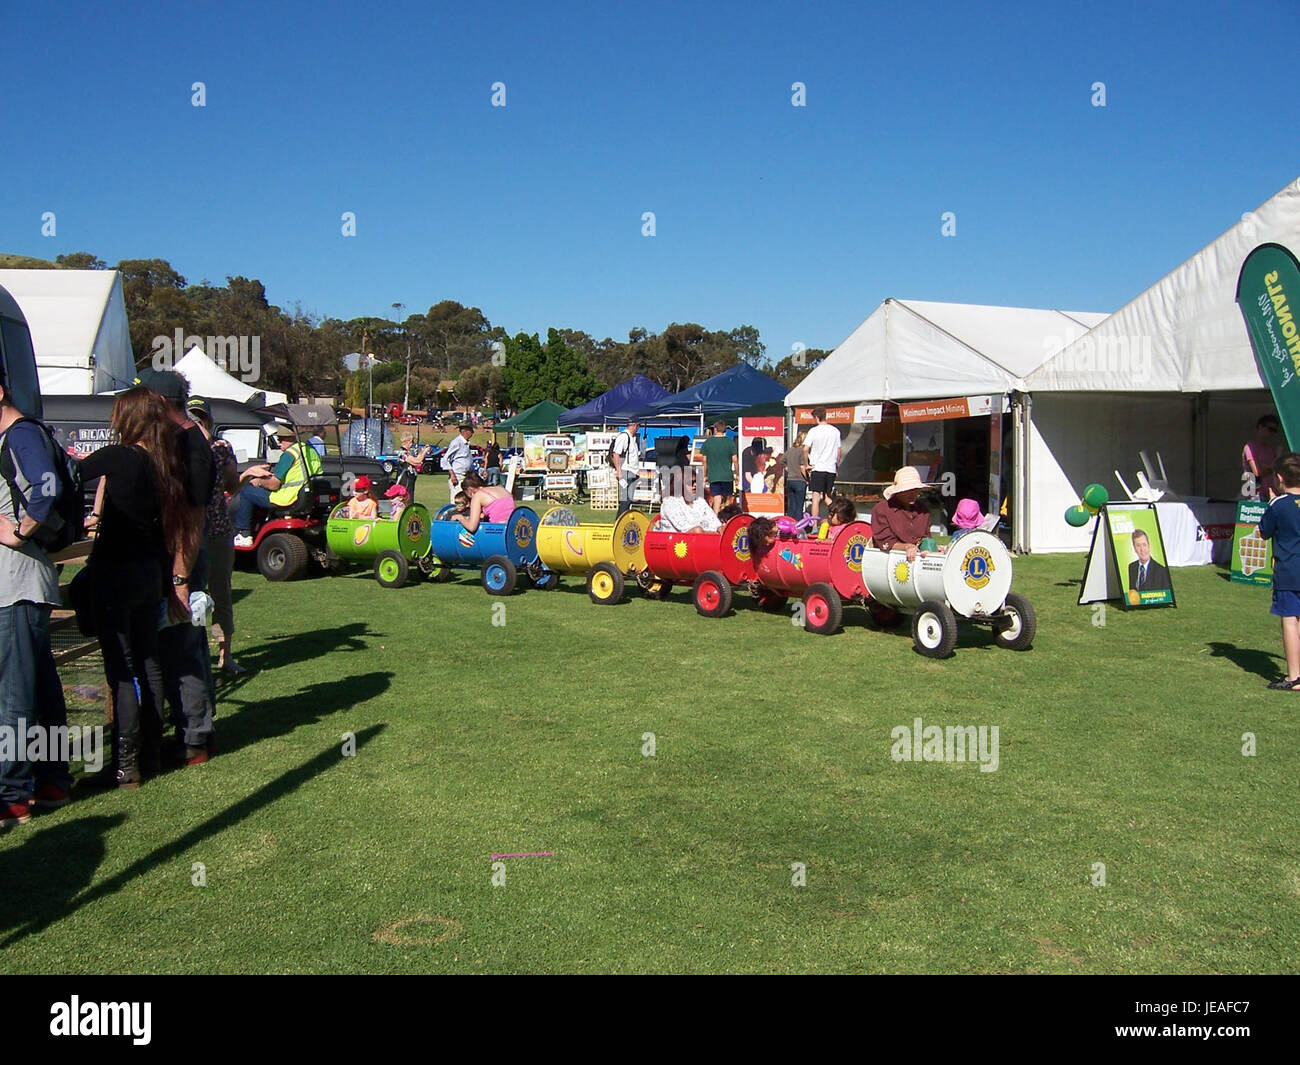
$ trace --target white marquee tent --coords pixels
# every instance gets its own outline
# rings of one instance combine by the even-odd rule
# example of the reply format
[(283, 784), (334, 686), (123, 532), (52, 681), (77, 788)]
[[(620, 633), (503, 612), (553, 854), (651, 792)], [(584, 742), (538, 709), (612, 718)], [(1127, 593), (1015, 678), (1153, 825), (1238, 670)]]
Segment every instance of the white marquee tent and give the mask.
[(1031, 503), (1026, 527), (1017, 526), (1017, 540), (1034, 551), (1085, 550), (1091, 529), (1072, 529), (1063, 514), (1089, 482), (1104, 483), (1113, 498), (1121, 494), (1113, 472), (1118, 469), (1132, 487), (1140, 450), (1161, 454), (1172, 488), (1183, 496), (1235, 499), (1241, 491), (1240, 447), (1253, 435), (1257, 418), (1272, 409), (1272, 399), (1258, 371), (1235, 294), (1239, 271), (1247, 254), (1261, 243), (1276, 242), (1300, 252), (1300, 183), (1297, 179), (1143, 293), (1027, 376), (1023, 442), (1028, 458), (1021, 468)]
[(209, 399), (220, 398), (243, 402), (257, 392), (265, 392), (266, 404), (287, 403), (289, 399), (285, 393), (258, 389), (229, 374), (214, 362), (201, 348), (194, 346), (176, 363), (175, 370), (189, 381), (191, 394)]
[(1006, 394), (1024, 387), (1024, 378), (1056, 352), (1105, 319), (1105, 314), (887, 299), (811, 373), (787, 395), (787, 407), (952, 398), (978, 394)]
[(110, 270), (0, 269), (0, 285), (7, 289), (21, 307), (31, 330), (42, 394), (91, 394), (129, 387), (136, 376), (120, 274)]

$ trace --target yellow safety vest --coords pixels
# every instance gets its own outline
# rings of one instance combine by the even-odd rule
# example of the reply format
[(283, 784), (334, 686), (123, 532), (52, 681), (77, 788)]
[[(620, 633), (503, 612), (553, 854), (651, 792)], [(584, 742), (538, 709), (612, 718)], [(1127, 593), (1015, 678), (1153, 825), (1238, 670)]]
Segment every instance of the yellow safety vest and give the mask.
[(278, 489), (270, 494), (270, 503), (275, 506), (288, 506), (297, 501), (301, 489), (310, 477), (321, 474), (323, 467), (319, 453), (313, 447), (300, 443), (291, 446), (287, 451), (293, 458), (293, 464)]

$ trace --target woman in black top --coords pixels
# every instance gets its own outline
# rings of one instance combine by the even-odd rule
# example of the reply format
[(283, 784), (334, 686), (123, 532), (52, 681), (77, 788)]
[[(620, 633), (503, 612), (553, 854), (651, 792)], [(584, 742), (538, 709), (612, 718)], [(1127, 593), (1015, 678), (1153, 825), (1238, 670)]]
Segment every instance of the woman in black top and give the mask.
[(135, 387), (118, 396), (109, 423), (121, 442), (103, 447), (78, 462), (83, 482), (105, 477), (97, 534), (89, 561), (91, 594), (107, 680), (114, 694), (116, 780), (119, 787), (134, 788), (140, 783), (140, 764), (156, 769), (162, 730), (163, 685), (157, 657), (158, 629), (169, 590), (162, 577), (170, 574), (174, 547), (187, 533), (184, 490), (165, 400), (146, 388)]

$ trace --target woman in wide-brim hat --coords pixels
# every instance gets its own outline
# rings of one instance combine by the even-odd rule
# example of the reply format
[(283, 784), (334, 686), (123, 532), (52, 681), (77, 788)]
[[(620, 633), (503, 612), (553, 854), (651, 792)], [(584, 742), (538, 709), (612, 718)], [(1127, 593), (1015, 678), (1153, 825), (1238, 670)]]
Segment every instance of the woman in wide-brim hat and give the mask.
[(919, 498), (926, 486), (915, 467), (906, 465), (898, 470), (891, 485), (885, 488), (882, 501), (871, 511), (872, 543), (881, 550), (905, 549), (909, 563), (917, 557), (920, 541), (930, 535), (930, 511), (928, 506), (920, 503)]

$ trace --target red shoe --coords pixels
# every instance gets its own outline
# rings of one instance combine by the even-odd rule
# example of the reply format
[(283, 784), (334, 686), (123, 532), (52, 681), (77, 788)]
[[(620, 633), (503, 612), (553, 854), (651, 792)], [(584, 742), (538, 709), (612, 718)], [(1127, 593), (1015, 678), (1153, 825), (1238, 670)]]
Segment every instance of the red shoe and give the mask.
[(23, 802), (0, 805), (0, 827), (11, 827), (28, 823), (31, 819), (29, 800)]
[(67, 804), (72, 800), (66, 791), (56, 785), (50, 784), (45, 784), (36, 789), (33, 804), (37, 809), (50, 810), (59, 808)]
[(205, 763), (216, 755), (217, 751), (215, 738), (215, 734), (210, 734), (204, 746), (185, 746), (185, 764), (191, 766)]

